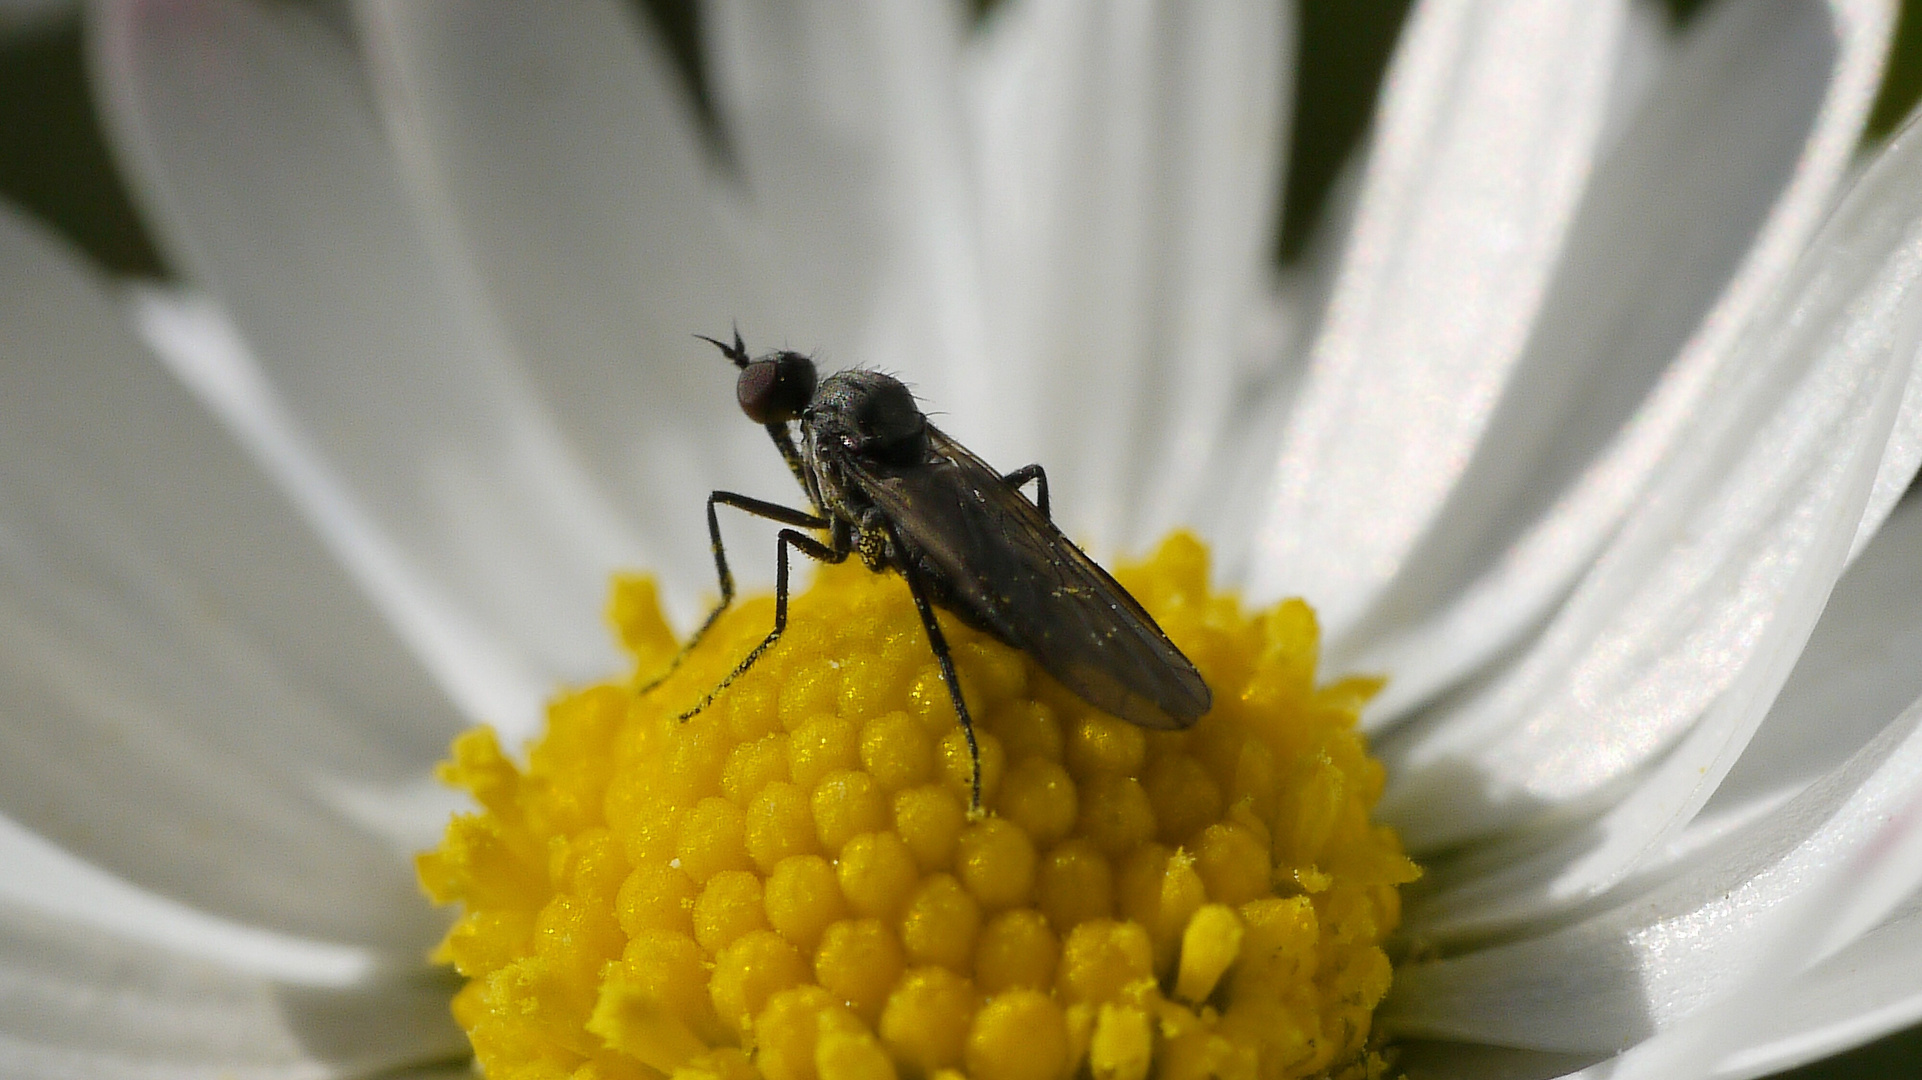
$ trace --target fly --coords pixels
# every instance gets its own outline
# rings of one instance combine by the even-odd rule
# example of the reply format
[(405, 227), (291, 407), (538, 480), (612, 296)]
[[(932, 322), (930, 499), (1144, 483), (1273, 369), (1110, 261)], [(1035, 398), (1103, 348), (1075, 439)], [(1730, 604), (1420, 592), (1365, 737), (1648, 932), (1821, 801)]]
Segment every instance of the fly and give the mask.
[[(1051, 522), (1046, 475), (1038, 463), (1002, 475), (927, 421), (905, 384), (880, 372), (847, 369), (818, 380), (811, 358), (788, 350), (750, 359), (738, 330), (731, 345), (703, 336), (738, 367), (737, 400), (744, 413), (766, 430), (807, 496), (809, 511), (721, 490), (709, 494), (705, 511), (722, 597), (655, 686), (665, 679), (731, 604), (735, 586), (725, 556), (715, 508), (724, 505), (779, 523), (774, 626), (765, 638), (681, 720), (699, 713), (778, 641), (787, 626), (790, 548), (830, 565), (856, 554), (871, 571), (897, 571), (907, 583), (971, 753), (973, 810), (980, 811), (980, 758), (972, 721), (934, 606), (1032, 657), (1043, 669), (1091, 705), (1145, 728), (1184, 730), (1210, 709), (1213, 696), (1198, 672), (1131, 595)], [(1028, 482), (1036, 484), (1034, 502), (1020, 492)]]

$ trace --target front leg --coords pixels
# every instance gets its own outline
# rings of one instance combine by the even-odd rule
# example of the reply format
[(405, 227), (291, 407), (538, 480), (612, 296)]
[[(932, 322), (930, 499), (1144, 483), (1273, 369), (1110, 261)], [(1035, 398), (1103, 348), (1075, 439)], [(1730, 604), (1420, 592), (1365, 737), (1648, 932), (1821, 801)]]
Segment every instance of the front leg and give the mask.
[(1032, 479), (1036, 484), (1036, 505), (1045, 518), (1051, 519), (1048, 484), (1044, 468), (1036, 462), (1004, 475), (1003, 481), (1018, 489)]
[(789, 548), (795, 548), (824, 563), (837, 564), (845, 560), (851, 552), (846, 546), (832, 547), (804, 534), (785, 528), (780, 531), (777, 546), (776, 608), (773, 628), (759, 644), (718, 684), (695, 706), (680, 715), (682, 721), (688, 720), (710, 706), (718, 695), (749, 669), (782, 635), (787, 624), (789, 592)]
[(707, 525), (721, 594), (719, 602), (690, 637), (664, 671), (640, 689), (643, 694), (651, 690), (671, 675), (730, 605), (735, 594), (735, 585), (726, 558), (716, 510), (717, 505), (726, 505), (760, 517), (787, 525), (813, 529), (830, 528), (832, 523), (826, 518), (766, 501), (726, 491), (715, 491), (709, 495), (706, 505)]
[(918, 571), (904, 562), (901, 568), (948, 691), (969, 750), (971, 767), (970, 818), (979, 818), (983, 815), (981, 765), (979, 745), (948, 643), (937, 622), (925, 582)]

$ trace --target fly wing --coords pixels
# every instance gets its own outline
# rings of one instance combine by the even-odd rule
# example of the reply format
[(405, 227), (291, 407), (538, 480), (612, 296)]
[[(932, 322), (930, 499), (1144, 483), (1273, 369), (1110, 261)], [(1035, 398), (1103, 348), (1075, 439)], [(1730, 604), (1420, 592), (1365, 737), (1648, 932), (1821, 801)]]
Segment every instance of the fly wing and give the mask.
[(945, 605), (1035, 658), (1050, 674), (1091, 704), (1142, 727), (1186, 729), (1211, 706), (1211, 693), (1198, 672), (1135, 599), (987, 464), (930, 425), (931, 457), (926, 463), (891, 465), (870, 461), (850, 462), (864, 489), (906, 545), (945, 581)]

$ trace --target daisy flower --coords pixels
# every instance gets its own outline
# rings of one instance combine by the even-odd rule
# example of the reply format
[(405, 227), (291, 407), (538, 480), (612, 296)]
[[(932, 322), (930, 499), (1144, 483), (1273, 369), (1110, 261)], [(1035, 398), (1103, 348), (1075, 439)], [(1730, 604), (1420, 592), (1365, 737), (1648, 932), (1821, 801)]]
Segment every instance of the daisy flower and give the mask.
[(675, 621), (692, 624), (711, 576), (697, 509), (713, 487), (781, 494), (789, 481), (691, 333), (723, 331), (902, 374), (955, 437), (995, 463), (1045, 462), (1063, 527), (1104, 554), (1139, 551), (1176, 524), (1196, 528), (1251, 604), (1304, 595), (1321, 614), (1323, 671), (1388, 675), (1363, 721), (1390, 774), (1381, 808), (1427, 871), (1407, 894), (1396, 983), (1378, 1018), (1411, 1075), (1756, 1076), (1922, 1020), (1921, 510), (1899, 502), (1922, 456), (1922, 136), (1855, 157), (1895, 16), (1878, 0), (1718, 4), (1677, 33), (1640, 4), (1494, 1), (1418, 5), (1393, 56), (1370, 144), (1302, 270), (1271, 272), (1295, 31), (1282, 6), (1007, 0), (977, 26), (945, 4), (702, 5), (704, 96), (692, 97), (648, 19), (624, 4), (290, 7), (225, 0), (121, 0), (90, 12), (90, 52), (107, 129), (183, 288), (123, 289), (10, 209), (0, 225), (0, 1070), (12, 1075), (325, 1077), (464, 1066), (465, 1041), (446, 1016), (455, 984), (421, 961), (446, 925), (419, 897), (410, 864), (456, 805), (429, 777), (456, 732), (483, 720), (517, 743), (553, 692), (619, 670), (599, 614), (615, 568), (658, 570)]

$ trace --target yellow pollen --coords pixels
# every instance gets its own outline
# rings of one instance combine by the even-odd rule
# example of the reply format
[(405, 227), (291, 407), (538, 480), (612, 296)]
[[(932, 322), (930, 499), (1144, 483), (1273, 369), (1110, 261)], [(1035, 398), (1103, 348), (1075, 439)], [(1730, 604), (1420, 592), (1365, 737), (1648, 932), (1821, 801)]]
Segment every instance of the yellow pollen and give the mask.
[(1045, 675), (1028, 657), (942, 616), (978, 731), (984, 816), (967, 813), (974, 764), (905, 585), (852, 564), (821, 569), (812, 588), (794, 597), (786, 636), (700, 714), (679, 721), (763, 637), (773, 617), (767, 597), (736, 604), (662, 685), (638, 694), (677, 652), (649, 578), (618, 578), (609, 614), (635, 665), (629, 678), (561, 696), (521, 767), (485, 728), (461, 735), (441, 776), (474, 795), (478, 812), (455, 817), (440, 847), (417, 860), (429, 896), (463, 909), (436, 956), (469, 980), (452, 1007), (492, 1080), (1279, 1080), (1304, 1076), (1379, 1077), (1386, 1065), (1369, 1032), (1392, 971), (1380, 944), (1399, 920), (1398, 886), (1418, 876), (1392, 831), (1367, 819), (1383, 780), (1354, 724), (1377, 679), (1314, 685), (1318, 635), (1313, 613), (1298, 600), (1253, 613), (1208, 588), (1206, 550), (1179, 533), (1147, 560), (1117, 574), (1209, 681), (1216, 707), (1188, 732), (1149, 732), (1097, 711)]

